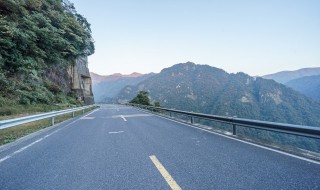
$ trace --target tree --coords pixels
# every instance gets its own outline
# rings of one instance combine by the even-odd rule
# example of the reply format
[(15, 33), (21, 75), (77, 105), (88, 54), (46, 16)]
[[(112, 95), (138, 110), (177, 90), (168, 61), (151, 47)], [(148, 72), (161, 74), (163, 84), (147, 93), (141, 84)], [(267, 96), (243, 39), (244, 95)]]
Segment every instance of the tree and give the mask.
[(160, 102), (154, 102), (154, 106), (156, 107), (160, 107)]
[[(94, 53), (94, 42), (91, 35), (90, 23), (80, 14), (75, 9), (72, 3), (67, 0), (0, 0), (0, 97), (11, 99), (21, 103), (28, 104), (42, 103), (53, 104), (61, 102), (57, 95), (64, 92), (64, 96), (68, 96), (68, 90), (64, 91), (51, 87), (57, 85), (62, 88), (66, 88), (61, 83), (67, 82), (68, 68), (78, 56), (87, 56)], [(58, 77), (61, 84), (55, 81), (45, 82), (52, 76)]]
[(150, 105), (150, 101), (149, 96), (148, 98), (149, 93), (145, 91), (139, 91), (138, 95), (129, 102), (130, 103), (137, 104), (146, 105)]

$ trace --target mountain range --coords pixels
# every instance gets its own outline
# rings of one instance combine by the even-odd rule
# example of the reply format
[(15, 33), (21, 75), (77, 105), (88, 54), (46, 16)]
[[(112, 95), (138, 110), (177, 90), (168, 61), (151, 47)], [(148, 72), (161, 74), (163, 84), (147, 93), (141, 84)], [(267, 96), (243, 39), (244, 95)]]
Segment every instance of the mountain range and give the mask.
[(316, 67), (314, 68), (305, 68), (293, 71), (283, 71), (272, 74), (270, 74), (262, 76), (263, 78), (268, 79), (272, 79), (280, 83), (285, 84), (290, 81), (296, 79), (308, 76), (320, 75), (320, 67)]
[(152, 102), (158, 101), (164, 107), (196, 112), (218, 115), (229, 116), (235, 116), (243, 118), (247, 118), (287, 123), (320, 126), (320, 102), (307, 97), (289, 87), (272, 80), (265, 79), (260, 77), (252, 77), (244, 73), (230, 74), (220, 69), (206, 65), (197, 65), (190, 62), (175, 65), (169, 68), (164, 69), (158, 74), (156, 74), (134, 85), (129, 85), (122, 89), (114, 100), (117, 102), (126, 102), (132, 99), (141, 90), (148, 91)]
[(301, 93), (309, 97), (317, 100), (320, 101), (320, 67), (315, 67), (317, 68), (305, 68), (293, 71), (284, 71), (273, 74), (266, 75), (261, 77), (268, 79), (272, 79), (280, 83), (284, 84)]
[(320, 100), (320, 75), (313, 75), (315, 76), (310, 76), (302, 77), (297, 79), (291, 80), (284, 85), (286, 85), (298, 91), (307, 96), (317, 100)]
[(137, 72), (127, 75), (123, 75), (119, 73), (117, 73), (110, 75), (99, 75), (95, 73), (91, 72), (90, 74), (92, 79), (92, 88), (95, 100), (97, 102), (111, 103), (113, 99), (120, 91), (123, 88), (127, 85), (134, 85), (154, 75), (154, 73), (145, 74), (135, 73)]

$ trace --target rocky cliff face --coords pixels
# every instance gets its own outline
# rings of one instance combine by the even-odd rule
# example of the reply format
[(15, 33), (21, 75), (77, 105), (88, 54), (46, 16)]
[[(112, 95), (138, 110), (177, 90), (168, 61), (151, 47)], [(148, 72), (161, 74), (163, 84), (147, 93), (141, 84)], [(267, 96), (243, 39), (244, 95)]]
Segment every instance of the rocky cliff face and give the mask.
[(88, 67), (88, 60), (86, 56), (79, 56), (75, 61), (75, 62), (71, 67), (70, 65), (69, 72), (68, 72), (71, 79), (70, 84), (71, 82), (71, 88), (75, 93), (79, 101), (83, 102), (83, 103), (88, 105), (90, 104), (94, 104), (94, 101), (92, 89), (92, 81)]

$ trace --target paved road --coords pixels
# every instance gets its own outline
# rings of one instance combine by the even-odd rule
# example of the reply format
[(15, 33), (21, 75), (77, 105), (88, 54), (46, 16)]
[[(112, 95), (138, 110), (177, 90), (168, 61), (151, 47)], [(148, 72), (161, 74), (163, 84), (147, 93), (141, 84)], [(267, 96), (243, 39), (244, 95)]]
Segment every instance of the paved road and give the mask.
[(268, 150), (200, 130), (146, 113), (129, 107), (113, 106), (106, 106), (81, 118), (77, 118), (51, 128), (46, 129), (0, 148), (0, 189), (69, 189), (168, 189), (180, 187), (184, 189), (320, 189), (320, 165)]

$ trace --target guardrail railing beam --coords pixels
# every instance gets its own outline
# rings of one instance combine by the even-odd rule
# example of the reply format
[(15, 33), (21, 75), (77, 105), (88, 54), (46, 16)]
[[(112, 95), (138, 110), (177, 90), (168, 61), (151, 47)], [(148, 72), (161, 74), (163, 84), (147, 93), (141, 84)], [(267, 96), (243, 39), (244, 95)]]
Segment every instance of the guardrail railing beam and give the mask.
[(263, 121), (240, 118), (221, 116), (213, 115), (198, 113), (184, 111), (172, 109), (163, 108), (151, 106), (145, 106), (133, 104), (127, 104), (127, 105), (156, 110), (168, 112), (171, 118), (173, 113), (179, 114), (186, 115), (191, 117), (190, 121), (193, 125), (194, 121), (194, 117), (223, 123), (232, 124), (232, 134), (237, 136), (237, 126), (257, 129), (276, 132), (283, 133), (300, 136), (312, 138), (320, 139), (320, 127), (308, 126), (289, 124)]
[(79, 107), (71, 109), (65, 110), (56, 111), (40, 114), (23, 117), (14, 119), (0, 121), (0, 130), (23, 124), (32, 122), (44, 119), (51, 118), (51, 124), (54, 125), (55, 121), (54, 122), (54, 117), (65, 114), (70, 113), (72, 113), (73, 118), (74, 116), (76, 111), (82, 111), (84, 114), (84, 110), (93, 107), (97, 105), (91, 105), (89, 106)]

